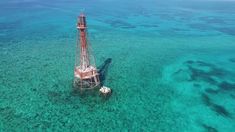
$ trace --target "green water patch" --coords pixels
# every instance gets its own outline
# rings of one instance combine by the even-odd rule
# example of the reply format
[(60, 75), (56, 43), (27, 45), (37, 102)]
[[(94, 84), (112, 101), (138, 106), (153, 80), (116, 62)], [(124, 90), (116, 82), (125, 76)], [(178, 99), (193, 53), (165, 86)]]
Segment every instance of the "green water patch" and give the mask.
[[(209, 11), (203, 11), (192, 8), (180, 7), (168, 2), (156, 8), (160, 3), (147, 2), (115, 1), (106, 1), (92, 2), (86, 1), (76, 2), (58, 1), (52, 4), (45, 2), (17, 2), (1, 4), (1, 28), (7, 32), (0, 32), (0, 64), (0, 131), (69, 131), (173, 131), (234, 131), (234, 98), (233, 89), (235, 80), (234, 63), (230, 58), (234, 58), (234, 37), (227, 34), (231, 31), (218, 32), (217, 28), (227, 28), (220, 19), (233, 28), (233, 15), (229, 13), (230, 23), (225, 18), (223, 13), (219, 18), (212, 17), (199, 19), (202, 16), (207, 17)], [(76, 38), (76, 17), (83, 7), (88, 20), (89, 38), (96, 58), (102, 84), (113, 89), (113, 94), (107, 99), (100, 97), (97, 92), (81, 95), (77, 92), (73, 91), (72, 87)], [(15, 25), (4, 23), (8, 20), (15, 23), (18, 18), (22, 20), (18, 26), (19, 30), (14, 30)], [(227, 57), (222, 56), (229, 50), (233, 52)], [(216, 55), (211, 55), (209, 51), (221, 51)], [(229, 49), (222, 53), (221, 49)], [(184, 56), (189, 54), (196, 54), (193, 56)], [(212, 16), (218, 12), (212, 12)], [(208, 6), (203, 4), (204, 9)]]
[(0, 130), (3, 131), (16, 131), (14, 130), (23, 131), (29, 131), (33, 129), (36, 129), (42, 131), (48, 130), (48, 129), (51, 125), (51, 123), (47, 121), (43, 120), (45, 121), (39, 119), (40, 115), (40, 113), (35, 114), (35, 115), (30, 117), (26, 117), (22, 114), (18, 113), (17, 112), (14, 108), (10, 107), (1, 107), (0, 110), (0, 118), (1, 122), (0, 126), (1, 126)]
[[(9, 45), (7, 49), (7, 54), (2, 54), (0, 70), (2, 79), (0, 80), (1, 84), (0, 89), (1, 108), (9, 107), (13, 111), (12, 115), (21, 115), (15, 119), (15, 116), (10, 117), (17, 121), (30, 122), (26, 124), (23, 123), (22, 128), (26, 128), (40, 130), (61, 130), (72, 129), (76, 130), (80, 129), (85, 130), (112, 130), (116, 129), (121, 130), (157, 130), (162, 131), (166, 130), (171, 131), (182, 128), (186, 125), (182, 116), (178, 116), (177, 113), (173, 113), (169, 103), (172, 99), (174, 92), (165, 85), (160, 85), (159, 81), (161, 68), (159, 66), (164, 61), (164, 57), (159, 55), (160, 53), (155, 50), (141, 47), (143, 39), (139, 42), (134, 38), (129, 37), (128, 42), (126, 37), (117, 38), (115, 39), (101, 36), (102, 39), (96, 40), (93, 48), (97, 49), (97, 65), (101, 74), (104, 85), (112, 88), (113, 92), (110, 98), (106, 99), (96, 94), (81, 96), (77, 93), (72, 91), (73, 70), (74, 62), (74, 52), (71, 45), (66, 44), (66, 40), (62, 39), (54, 41), (31, 41), (33, 40), (24, 41), (17, 46)], [(5, 130), (10, 130), (10, 125), (6, 122), (11, 122), (13, 127), (19, 125), (12, 120), (3, 115), (3, 126)], [(148, 63), (150, 60), (144, 58), (151, 58), (153, 63)], [(130, 39), (133, 45), (128, 45)], [(178, 124), (172, 129), (173, 124)], [(147, 48), (151, 45), (145, 45)], [(153, 72), (154, 70), (154, 74), (148, 74)], [(177, 122), (178, 119), (182, 121)]]
[[(184, 117), (189, 119), (189, 125), (196, 126), (195, 130), (199, 129), (202, 130), (210, 131), (233, 130), (234, 128), (234, 105), (234, 94), (235, 87), (234, 74), (235, 72), (232, 68), (232, 62), (228, 61), (230, 57), (225, 55), (214, 59), (211, 55), (202, 56), (195, 56), (194, 55), (181, 58), (173, 64), (170, 65), (164, 69), (163, 74), (163, 80), (171, 86), (178, 94), (177, 99), (172, 102), (176, 112), (185, 109), (185, 113), (191, 117)], [(220, 124), (221, 120), (222, 121), (226, 122), (222, 125)], [(212, 117), (215, 120), (211, 120)], [(185, 114), (181, 113), (183, 116)]]

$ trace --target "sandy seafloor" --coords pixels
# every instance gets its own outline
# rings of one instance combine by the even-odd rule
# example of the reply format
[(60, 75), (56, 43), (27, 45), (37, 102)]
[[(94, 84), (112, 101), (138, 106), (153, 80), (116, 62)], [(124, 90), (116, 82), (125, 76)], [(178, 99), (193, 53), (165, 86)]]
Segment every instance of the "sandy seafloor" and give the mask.
[[(220, 132), (230, 132), (235, 131), (235, 2), (230, 1), (180, 1), (134, 0), (128, 2), (124, 0), (86, 0), (82, 1), (68, 0), (51, 1), (41, 0), (13, 0), (9, 1), (3, 0), (0, 4), (0, 131), (122, 131), (150, 131), (173, 132), (197, 131)], [(96, 64), (100, 69), (107, 59), (112, 61), (105, 69), (103, 84), (114, 89), (111, 98), (105, 99), (95, 94), (84, 96), (80, 96), (72, 91), (73, 72), (75, 56), (76, 32), (76, 23), (77, 17), (82, 10), (87, 16), (89, 38), (96, 60)]]

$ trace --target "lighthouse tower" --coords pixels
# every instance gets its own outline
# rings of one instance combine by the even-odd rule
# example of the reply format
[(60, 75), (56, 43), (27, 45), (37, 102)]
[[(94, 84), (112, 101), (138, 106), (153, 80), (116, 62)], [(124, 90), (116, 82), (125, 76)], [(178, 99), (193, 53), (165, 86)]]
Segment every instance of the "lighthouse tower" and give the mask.
[(84, 14), (81, 14), (78, 19), (77, 27), (78, 31), (77, 39), (76, 56), (76, 60), (74, 72), (74, 86), (75, 88), (79, 88), (83, 90), (88, 89), (92, 89), (100, 85), (99, 75), (96, 68), (95, 63), (91, 64), (91, 59), (88, 48), (87, 35), (87, 29), (86, 18)]

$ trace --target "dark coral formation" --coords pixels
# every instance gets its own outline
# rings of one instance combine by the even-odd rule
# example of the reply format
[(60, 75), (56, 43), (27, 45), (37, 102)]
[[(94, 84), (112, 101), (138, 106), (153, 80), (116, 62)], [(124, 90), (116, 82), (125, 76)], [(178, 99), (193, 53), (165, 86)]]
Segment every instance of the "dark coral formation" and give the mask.
[(207, 132), (218, 132), (218, 130), (210, 126), (205, 124), (201, 124), (201, 125), (206, 131)]
[[(212, 100), (209, 96), (209, 95), (213, 96), (217, 96), (218, 94), (222, 94), (226, 96), (229, 95), (230, 98), (235, 98), (232, 94), (234, 90), (235, 92), (235, 83), (225, 80), (231, 73), (226, 70), (222, 68), (220, 68), (216, 65), (204, 61), (198, 60), (189, 60), (184, 62), (186, 68), (180, 68), (171, 75), (175, 76), (179, 75), (184, 76), (187, 74), (183, 74), (182, 71), (185, 71), (189, 73), (189, 77), (191, 77), (187, 80), (182, 80), (184, 81), (192, 83), (194, 88), (196, 88), (200, 89), (204, 88), (205, 93), (201, 93), (201, 95), (203, 103), (213, 111), (218, 114), (224, 117), (228, 118), (232, 118), (232, 113), (229, 112), (225, 107), (214, 102)], [(217, 131), (205, 125), (203, 127), (209, 131)], [(210, 87), (205, 87), (200, 83), (206, 83), (210, 85), (212, 86)]]
[(122, 20), (106, 20), (105, 23), (109, 24), (113, 27), (118, 28), (122, 28), (126, 29), (135, 28), (135, 26), (129, 23)]
[(189, 65), (189, 69), (191, 73), (191, 81), (202, 80), (211, 84), (217, 84), (217, 81), (212, 78), (211, 75), (213, 75), (213, 73), (207, 72), (204, 71), (196, 68), (194, 68), (190, 66)]
[[(189, 81), (203, 81), (213, 85), (217, 85), (220, 83), (215, 80), (215, 76), (217, 78), (221, 78), (225, 77), (228, 72), (227, 71), (212, 64), (202, 61), (197, 61), (189, 60), (184, 63), (186, 63), (190, 73), (191, 73), (191, 80)], [(202, 68), (206, 68), (210, 70), (205, 70)]]
[(208, 95), (207, 95), (203, 93), (202, 96), (202, 100), (206, 106), (210, 107), (211, 109), (212, 110), (216, 112), (218, 114), (222, 116), (231, 118), (233, 116), (230, 114), (231, 113), (227, 111), (223, 106), (216, 104), (213, 102), (211, 100)]
[(208, 16), (203, 16), (205, 17), (200, 17), (200, 21), (201, 20), (209, 24), (225, 24), (225, 21), (222, 19), (218, 17)]
[(229, 83), (225, 81), (222, 82), (218, 85), (221, 91), (234, 91), (235, 89), (235, 84)]
[(229, 28), (226, 27), (222, 28), (217, 28), (217, 30), (228, 35), (231, 35), (235, 36), (235, 28), (230, 28), (232, 27)]
[(15, 21), (13, 22), (1, 22), (0, 25), (0, 29), (1, 31), (6, 30), (12, 30), (17, 29), (21, 26), (21, 22), (19, 21)]
[(204, 90), (206, 91), (206, 92), (210, 94), (216, 94), (220, 91), (216, 90), (215, 90), (211, 88), (208, 88)]
[(235, 58), (230, 58), (229, 61), (233, 63), (235, 63)]
[(207, 27), (209, 26), (206, 24), (196, 23), (192, 23), (194, 24), (190, 24), (189, 27), (191, 27), (191, 28), (203, 31), (211, 30), (211, 27)]
[(147, 28), (156, 28), (160, 26), (156, 24), (142, 24), (139, 26)]

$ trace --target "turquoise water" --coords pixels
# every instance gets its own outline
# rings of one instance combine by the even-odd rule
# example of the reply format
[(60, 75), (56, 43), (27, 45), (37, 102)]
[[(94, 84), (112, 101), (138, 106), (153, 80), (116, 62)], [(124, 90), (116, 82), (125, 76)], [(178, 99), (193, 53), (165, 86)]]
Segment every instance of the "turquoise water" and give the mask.
[[(9, 1), (0, 1), (0, 105), (0, 131), (115, 131), (165, 131), (169, 132), (178, 131), (191, 131), (230, 132), (235, 130), (235, 5), (234, 1), (169, 1), (163, 2), (156, 0), (135, 0), (131, 1), (103, 0), (78, 1), (70, 0), (49, 1), (29, 0), (21, 1), (17, 0)], [(100, 69), (108, 58), (111, 62), (105, 69), (104, 85), (112, 88), (113, 94), (107, 99), (101, 97), (96, 94), (87, 96), (81, 96), (72, 91), (73, 72), (75, 56), (76, 32), (76, 25), (77, 17), (81, 11), (86, 13), (89, 30), (89, 38), (96, 60), (96, 64)]]

